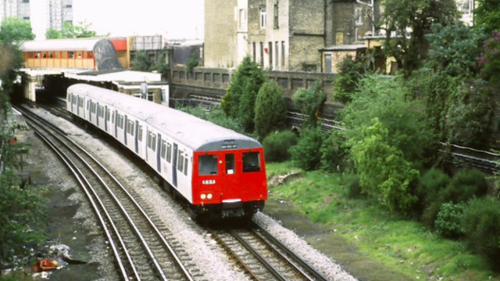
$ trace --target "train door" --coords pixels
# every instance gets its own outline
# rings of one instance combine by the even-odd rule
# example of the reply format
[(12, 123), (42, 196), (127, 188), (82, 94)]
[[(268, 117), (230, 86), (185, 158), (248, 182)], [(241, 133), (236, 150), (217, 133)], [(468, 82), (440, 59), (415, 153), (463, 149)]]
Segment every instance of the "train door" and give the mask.
[(139, 135), (139, 123), (137, 119), (135, 122), (135, 139), (134, 137), (135, 145), (135, 150), (136, 154), (139, 154), (139, 145), (138, 141)]
[(108, 123), (110, 119), (110, 114), (109, 109), (106, 105), (105, 107), (105, 118), (104, 123), (105, 131), (108, 132)]
[(172, 167), (172, 179), (173, 185), (176, 189), (177, 187), (177, 170), (178, 146), (175, 142), (174, 144), (173, 158)]
[(98, 101), (96, 104), (96, 124), (98, 128), (100, 124), (100, 107)]
[(123, 132), (124, 133), (123, 138), (124, 136), (124, 143), (126, 147), (127, 145), (128, 136), (127, 138), (128, 124), (128, 115), (125, 115), (124, 117), (125, 119), (124, 126), (125, 124)]
[(161, 134), (158, 134), (157, 149), (156, 154), (157, 170), (161, 175), (161, 163), (160, 159), (161, 153), (162, 137)]
[(224, 199), (241, 199), (240, 191), (238, 186), (242, 184), (238, 182), (239, 178), (236, 171), (236, 158), (234, 153), (226, 153), (224, 156), (224, 180), (222, 183), (222, 190), (221, 190), (224, 195)]

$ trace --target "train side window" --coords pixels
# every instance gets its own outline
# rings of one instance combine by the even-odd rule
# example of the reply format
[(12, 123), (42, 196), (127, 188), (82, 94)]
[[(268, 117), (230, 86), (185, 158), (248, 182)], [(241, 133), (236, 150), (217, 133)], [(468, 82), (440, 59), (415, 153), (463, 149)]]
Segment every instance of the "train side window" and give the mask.
[(184, 157), (180, 150), (178, 153), (178, 170), (182, 172), (184, 167)]
[(83, 107), (84, 101), (83, 103), (83, 98), (79, 97), (78, 98), (78, 105), (79, 107)]
[(128, 120), (127, 128), (127, 132), (132, 136), (134, 136), (134, 122), (132, 120)]
[(151, 150), (155, 151), (156, 147), (156, 135), (153, 133), (149, 132), (148, 137), (148, 146)]
[(108, 108), (106, 108), (106, 121), (110, 121), (110, 109)]
[(104, 107), (99, 105), (98, 110), (98, 114), (100, 118), (101, 116), (101, 119), (104, 115)]
[(114, 110), (112, 113), (112, 119), (111, 119), (113, 123), (116, 123), (115, 117), (116, 115)]
[(260, 171), (260, 153), (258, 152), (249, 152), (247, 153), (243, 153), (242, 160), (243, 158), (242, 164), (243, 162), (243, 172), (253, 172)]
[(172, 151), (172, 145), (169, 143), (167, 143), (167, 154), (166, 159), (168, 163), (171, 163)]
[(235, 160), (234, 154), (226, 154), (225, 157), (225, 168), (226, 174), (234, 174), (235, 170), (235, 163), (234, 158)]
[(138, 130), (138, 139), (142, 141), (143, 131), (143, 126), (139, 125)]
[(184, 174), (187, 175), (189, 165), (188, 164), (188, 157), (185, 157), (184, 162)]
[(161, 158), (166, 159), (166, 141), (162, 140), (161, 149)]
[(217, 155), (200, 155), (198, 158), (198, 167), (199, 175), (217, 175), (218, 173), (218, 160)]

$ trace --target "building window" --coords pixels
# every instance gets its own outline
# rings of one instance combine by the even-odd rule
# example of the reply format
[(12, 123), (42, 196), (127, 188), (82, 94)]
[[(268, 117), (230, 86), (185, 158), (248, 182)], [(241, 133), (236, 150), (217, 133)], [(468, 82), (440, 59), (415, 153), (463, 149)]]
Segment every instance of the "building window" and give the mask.
[(264, 51), (263, 42), (260, 42), (260, 62), (261, 66), (264, 66)]
[(266, 24), (267, 20), (266, 10), (265, 8), (261, 8), (260, 11), (260, 27), (261, 29), (265, 29), (266, 28)]
[(279, 28), (279, 6), (280, 5), (276, 4), (274, 6), (274, 28)]
[(277, 40), (275, 43), (275, 53), (276, 51), (275, 60), (275, 66), (278, 67), (279, 65), (279, 43)]
[(332, 55), (330, 54), (326, 54), (325, 57), (325, 72), (328, 73), (332, 73)]
[(285, 64), (285, 41), (282, 41), (281, 44), (281, 66), (283, 66), (284, 68)]
[(273, 46), (272, 42), (268, 42), (268, 46), (269, 50), (268, 48), (269, 64), (269, 68), (272, 69), (273, 63)]
[(256, 61), (256, 52), (257, 52), (256, 48), (256, 44), (254, 41), (252, 44), (253, 60), (255, 63)]
[(246, 10), (244, 9), (240, 9), (239, 12), (239, 20), (240, 18), (239, 24), (240, 22), (239, 28), (242, 29), (246, 29), (247, 25)]
[(356, 25), (362, 25), (363, 23), (363, 9), (360, 7), (356, 7), (355, 10), (355, 21)]

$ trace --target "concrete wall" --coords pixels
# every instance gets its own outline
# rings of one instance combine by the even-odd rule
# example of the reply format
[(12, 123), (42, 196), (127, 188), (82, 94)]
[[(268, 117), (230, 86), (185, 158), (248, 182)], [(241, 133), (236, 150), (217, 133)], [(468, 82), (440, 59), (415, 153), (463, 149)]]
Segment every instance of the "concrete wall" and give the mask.
[[(187, 75), (184, 67), (172, 67), (172, 79), (170, 85), (170, 97), (175, 99), (192, 98), (200, 98), (210, 100), (219, 101), (225, 95), (231, 81), (234, 70), (219, 68), (194, 68), (193, 75)], [(291, 100), (294, 93), (301, 88), (307, 88), (317, 80), (322, 86), (323, 90), (327, 97), (327, 101), (323, 109), (324, 116), (334, 116), (336, 108), (337, 109), (343, 106), (332, 100), (333, 94), (333, 88), (332, 84), (335, 78), (335, 74), (304, 72), (292, 72), (266, 71), (265, 73), (268, 78), (277, 82), (283, 91), (283, 95), (287, 98), (287, 104), (290, 110), (294, 110), (292, 101)]]

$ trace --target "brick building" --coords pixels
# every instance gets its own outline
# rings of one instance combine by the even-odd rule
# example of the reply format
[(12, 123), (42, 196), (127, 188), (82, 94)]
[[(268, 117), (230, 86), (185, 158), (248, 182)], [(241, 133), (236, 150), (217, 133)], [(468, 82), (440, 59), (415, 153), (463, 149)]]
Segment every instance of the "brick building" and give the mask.
[[(339, 56), (334, 54), (340, 48), (331, 48), (335, 46), (364, 46), (364, 36), (374, 36), (374, 21), (379, 13), (379, 0), (326, 0), (222, 0), (205, 1), (205, 67), (236, 67), (242, 60), (244, 56), (249, 55), (265, 69), (270, 69), (280, 71), (300, 71), (327, 72), (332, 70), (336, 60)], [(340, 49), (352, 49), (350, 47)]]

